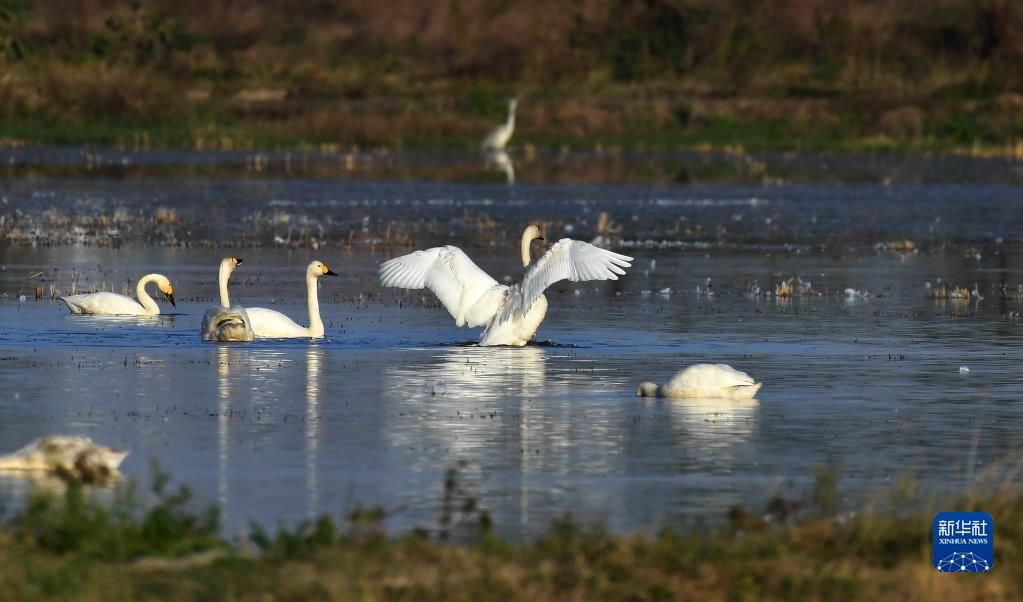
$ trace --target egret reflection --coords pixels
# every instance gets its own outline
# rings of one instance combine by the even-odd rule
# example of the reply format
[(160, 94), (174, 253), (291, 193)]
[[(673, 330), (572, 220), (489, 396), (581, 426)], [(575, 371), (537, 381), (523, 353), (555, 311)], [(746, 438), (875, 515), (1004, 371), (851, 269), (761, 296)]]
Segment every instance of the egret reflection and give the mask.
[(485, 152), (485, 158), (487, 167), (495, 169), (504, 173), (509, 184), (515, 184), (515, 172), (514, 165), (509, 155), (503, 150), (492, 150)]

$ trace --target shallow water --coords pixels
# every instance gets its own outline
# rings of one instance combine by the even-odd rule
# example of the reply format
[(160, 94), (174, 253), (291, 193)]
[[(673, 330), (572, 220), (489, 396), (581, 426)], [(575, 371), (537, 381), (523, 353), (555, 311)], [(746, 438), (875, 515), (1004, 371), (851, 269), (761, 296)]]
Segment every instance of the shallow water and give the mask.
[[(413, 242), (419, 248), (439, 237), (464, 246), (477, 263), (497, 278), (522, 274), (505, 240), (526, 219), (543, 219), (579, 238), (592, 238), (595, 213), (605, 209), (624, 225), (623, 242), (636, 260), (628, 276), (615, 283), (560, 283), (548, 291), (551, 310), (533, 345), (518, 349), (472, 347), (477, 331), (458, 329), (430, 295), (379, 289), (375, 265), (409, 249), (357, 244), (343, 248), (328, 236), (320, 250), (282, 246), (222, 249), (161, 245), (0, 247), (0, 449), (13, 449), (43, 433), (80, 433), (131, 452), (123, 468), (128, 476), (146, 476), (151, 456), (205, 501), (220, 503), (229, 533), (241, 532), (252, 518), (268, 525), (373, 504), (387, 509), (392, 530), (435, 526), (442, 510), (444, 470), (460, 465), (459, 482), (507, 535), (529, 537), (565, 513), (619, 530), (647, 530), (720, 518), (731, 504), (759, 509), (770, 495), (803, 496), (821, 465), (837, 469), (845, 507), (854, 507), (909, 473), (933, 490), (958, 491), (1019, 448), (1023, 390), (1018, 369), (1023, 256), (1015, 251), (1023, 201), (1015, 184), (856, 186), (842, 184), (594, 187), (337, 181), (304, 179), (94, 178), (78, 176), (12, 179), (7, 202), (25, 209), (47, 191), (97, 189), (103, 211), (122, 205), (146, 212), (157, 195), (161, 204), (195, 212), (220, 189), (254, 191), (239, 203), (253, 211), (273, 211), (274, 199), (289, 198), (295, 213), (322, 214), (341, 224), (401, 214), (395, 194), (424, 199), (421, 219), (443, 225)], [(228, 253), (244, 257), (231, 285), (233, 297), (246, 305), (272, 306), (304, 320), (302, 269), (313, 258), (324, 260), (341, 277), (321, 280), (320, 295), (327, 339), (213, 346), (199, 341), (198, 323), (215, 296), (216, 262)], [(116, 290), (153, 270), (173, 279), (178, 306), (154, 320), (72, 317), (49, 290), (105, 288)], [(645, 401), (632, 396), (638, 381), (665, 381), (680, 367), (699, 362), (726, 362), (765, 382), (757, 403)], [(736, 222), (802, 224), (760, 239), (753, 225), (730, 236), (692, 234), (645, 244), (669, 219), (711, 223), (723, 218)], [(754, 285), (765, 291), (795, 274), (810, 282), (817, 294), (790, 299), (748, 294)], [(238, 244), (230, 215), (236, 196), (226, 195), (208, 229)], [(468, 205), (479, 208), (506, 236), (454, 225)], [(929, 298), (939, 281), (974, 288), (982, 298), (961, 302)], [(910, 236), (924, 252), (893, 253), (875, 243)], [(18, 496), (25, 482), (2, 476), (0, 493)], [(325, 197), (362, 199), (361, 204), (324, 204)], [(846, 298), (846, 288), (870, 293)]]

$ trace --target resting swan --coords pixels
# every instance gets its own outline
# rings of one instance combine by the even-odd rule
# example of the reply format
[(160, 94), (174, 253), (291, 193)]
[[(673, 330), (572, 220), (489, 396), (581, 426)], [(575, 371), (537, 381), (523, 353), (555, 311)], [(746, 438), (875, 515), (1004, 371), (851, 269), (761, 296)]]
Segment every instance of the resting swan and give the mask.
[(165, 276), (158, 274), (149, 274), (140, 279), (136, 288), (137, 301), (127, 296), (108, 292), (101, 292), (60, 297), (67, 305), (73, 314), (115, 315), (155, 316), (160, 314), (159, 307), (146, 291), (147, 284), (154, 281), (172, 305), (176, 306), (173, 295), (173, 288), (170, 282)]
[(693, 398), (714, 398), (740, 400), (752, 400), (763, 384), (757, 383), (747, 373), (739, 371), (725, 364), (696, 364), (678, 372), (668, 383), (658, 386), (651, 382), (642, 382), (636, 390), (636, 395), (642, 397)]
[(630, 266), (632, 258), (602, 249), (585, 242), (565, 238), (557, 242), (542, 257), (530, 263), (530, 243), (535, 239), (544, 240), (536, 226), (525, 228), (521, 241), (521, 256), (526, 272), (522, 282), (511, 286), (502, 285), (484, 272), (460, 249), (451, 245), (416, 252), (384, 262), (379, 269), (382, 286), (412, 289), (430, 288), (455, 319), (457, 326), (486, 327), (480, 339), (480, 345), (505, 345), (522, 346), (532, 338), (546, 315), (548, 303), (543, 293), (549, 285), (564, 279), (573, 281), (616, 280)]
[(248, 308), (247, 311), (252, 329), (256, 337), (267, 338), (322, 338), (324, 334), (324, 327), (320, 316), (317, 293), (317, 279), (323, 275), (332, 276), (338, 276), (320, 261), (312, 261), (306, 271), (307, 298), (310, 326), (304, 327), (299, 325), (285, 315), (278, 311), (262, 308)]
[(116, 450), (94, 443), (88, 437), (52, 435), (39, 438), (14, 453), (0, 456), (0, 471), (20, 471), (51, 472), (63, 476), (70, 476), (88, 482), (102, 481), (119, 475), (118, 468), (129, 452)]
[(233, 257), (223, 258), (220, 264), (218, 281), (220, 296), (220, 307), (209, 308), (204, 316), (201, 331), (203, 340), (218, 342), (245, 341), (252, 341), (254, 336), (249, 317), (244, 307), (238, 306), (231, 307), (227, 287), (229, 279), (235, 268), (243, 262), (241, 258)]

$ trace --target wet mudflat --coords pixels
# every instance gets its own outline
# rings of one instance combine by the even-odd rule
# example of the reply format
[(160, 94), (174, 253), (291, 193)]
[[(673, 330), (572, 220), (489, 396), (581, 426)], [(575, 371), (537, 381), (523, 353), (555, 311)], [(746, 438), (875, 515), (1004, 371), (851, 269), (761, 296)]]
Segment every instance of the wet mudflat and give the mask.
[[(442, 510), (444, 471), (458, 465), (461, 494), (475, 497), (503, 534), (529, 537), (565, 513), (619, 530), (647, 530), (720, 518), (730, 505), (760, 506), (771, 495), (798, 497), (810, 487), (817, 468), (830, 465), (841, 478), (842, 504), (851, 509), (910, 474), (934, 491), (990, 486), (986, 473), (1019, 450), (1023, 389), (1017, 370), (1023, 323), (1023, 258), (1019, 251), (1023, 190), (1011, 183), (693, 185), (607, 186), (342, 181), (325, 178), (47, 176), (33, 179), (14, 173), (8, 181), (5, 219), (23, 223), (56, 208), (79, 217), (136, 216), (153, 228), (172, 228), (173, 238), (52, 246), (9, 243), (0, 248), (0, 449), (13, 449), (43, 433), (80, 433), (132, 452), (123, 468), (129, 476), (145, 476), (151, 456), (205, 501), (220, 503), (229, 532), (241, 532), (252, 518), (266, 525), (373, 504), (386, 509), (392, 530), (435, 525)], [(594, 238), (602, 210), (619, 226), (612, 247), (637, 258), (628, 276), (615, 283), (560, 283), (548, 291), (551, 309), (534, 345), (516, 349), (474, 347), (477, 332), (458, 328), (430, 294), (379, 289), (375, 265), (389, 257), (441, 241), (460, 245), (495, 278), (521, 276), (512, 241), (526, 220), (546, 220), (552, 237)], [(232, 280), (232, 296), (245, 305), (273, 307), (305, 322), (302, 270), (315, 257), (341, 275), (320, 283), (326, 340), (214, 345), (199, 341), (199, 321), (216, 296), (216, 263), (227, 254), (245, 258)], [(756, 403), (640, 400), (632, 395), (638, 381), (665, 381), (678, 369), (696, 362), (729, 363), (765, 383)], [(162, 272), (173, 280), (179, 305), (154, 319), (72, 317), (51, 292), (101, 288), (118, 292), (148, 272)], [(793, 276), (807, 284), (804, 294), (781, 298), (772, 293)], [(0, 493), (16, 496), (26, 489), (23, 481), (3, 476)], [(942, 286), (968, 289), (965, 298), (933, 298)], [(175, 223), (153, 223), (154, 208), (175, 209)], [(410, 238), (381, 242), (388, 223)], [(214, 235), (187, 239), (192, 222)]]

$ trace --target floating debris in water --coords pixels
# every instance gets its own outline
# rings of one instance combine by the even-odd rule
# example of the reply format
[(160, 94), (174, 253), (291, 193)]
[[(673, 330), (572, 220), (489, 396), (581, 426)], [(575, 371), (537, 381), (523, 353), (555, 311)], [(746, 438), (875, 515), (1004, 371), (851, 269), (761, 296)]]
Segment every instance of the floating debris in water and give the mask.
[(802, 280), (799, 276), (795, 276), (776, 285), (774, 293), (776, 297), (787, 298), (814, 294), (811, 282)]
[(918, 251), (913, 240), (907, 238), (907, 239), (889, 241), (877, 243), (874, 248), (880, 251), (884, 251), (898, 253), (917, 253)]
[(946, 299), (960, 301), (965, 301), (969, 299), (971, 295), (971, 291), (964, 287), (958, 287), (944, 283), (940, 283), (939, 286), (931, 288), (930, 296), (935, 299)]
[(970, 370), (967, 366), (960, 366), (959, 369), (959, 374), (967, 374), (971, 371)]

